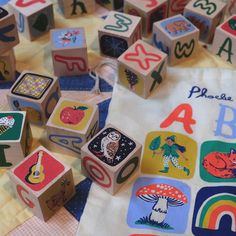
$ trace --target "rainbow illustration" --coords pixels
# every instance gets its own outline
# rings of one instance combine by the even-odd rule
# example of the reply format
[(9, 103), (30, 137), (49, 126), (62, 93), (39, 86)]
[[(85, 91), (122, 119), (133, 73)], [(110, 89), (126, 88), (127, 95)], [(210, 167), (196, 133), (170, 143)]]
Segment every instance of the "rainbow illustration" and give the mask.
[(236, 232), (236, 196), (232, 194), (221, 193), (213, 196), (212, 196), (206, 200), (200, 208), (197, 215), (196, 222), (196, 227), (213, 230), (218, 230), (220, 225), (220, 222), (223, 216), (227, 215), (231, 217), (232, 221), (231, 228), (232, 232)]

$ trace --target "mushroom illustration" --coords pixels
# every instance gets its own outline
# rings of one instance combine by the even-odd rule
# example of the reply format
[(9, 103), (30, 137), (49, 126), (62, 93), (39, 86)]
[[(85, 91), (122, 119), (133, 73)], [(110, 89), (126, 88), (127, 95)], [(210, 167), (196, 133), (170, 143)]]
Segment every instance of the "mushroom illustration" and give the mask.
[(165, 218), (168, 211), (168, 207), (176, 207), (181, 206), (187, 203), (188, 201), (187, 197), (178, 189), (170, 185), (166, 184), (153, 184), (145, 186), (144, 186), (139, 189), (136, 193), (136, 196), (147, 202), (151, 202), (154, 203), (151, 214), (149, 216), (149, 220), (152, 221), (156, 222), (158, 224), (164, 223)]

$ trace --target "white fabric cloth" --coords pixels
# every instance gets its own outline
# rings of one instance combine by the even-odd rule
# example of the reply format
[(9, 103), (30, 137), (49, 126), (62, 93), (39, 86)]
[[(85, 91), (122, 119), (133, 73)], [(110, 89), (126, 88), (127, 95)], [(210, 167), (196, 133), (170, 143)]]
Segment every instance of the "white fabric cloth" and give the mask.
[[(221, 136), (214, 136), (222, 104), (236, 109), (236, 97), (235, 93), (236, 83), (236, 72), (232, 70), (218, 69), (178, 69), (172, 68), (168, 70), (167, 77), (151, 96), (146, 100), (129, 91), (125, 88), (116, 84), (114, 88), (113, 97), (109, 110), (109, 114), (107, 120), (107, 124), (111, 123), (144, 145), (146, 135), (151, 131), (168, 131), (180, 133), (188, 136), (195, 140), (198, 144), (198, 153), (194, 177), (189, 180), (179, 180), (191, 187), (191, 200), (186, 231), (182, 235), (188, 236), (193, 235), (191, 230), (194, 205), (196, 194), (202, 186), (215, 186), (226, 185), (221, 183), (207, 183), (200, 179), (199, 168), (199, 160), (201, 144), (206, 141), (211, 140), (218, 140), (226, 142), (235, 142), (236, 138), (225, 138)], [(123, 236), (135, 234), (176, 235), (169, 232), (163, 232), (153, 229), (132, 228), (128, 226), (127, 221), (128, 210), (135, 176), (114, 196), (111, 196), (95, 184), (92, 185), (88, 199), (79, 227), (77, 234), (79, 236)], [(175, 122), (167, 128), (160, 128), (160, 124), (167, 118), (176, 107), (183, 103), (190, 104), (193, 110), (193, 117), (196, 121), (196, 124), (192, 126), (193, 130), (193, 134), (188, 134), (184, 129), (182, 123)], [(193, 86), (197, 86), (202, 89), (207, 88), (208, 90), (207, 95), (219, 96), (224, 93), (226, 97), (231, 97), (231, 101), (219, 100), (215, 98), (211, 99), (203, 97), (195, 98), (200, 93), (195, 93), (189, 98), (190, 92)], [(232, 110), (228, 109), (224, 120), (229, 120), (233, 119), (233, 114)], [(230, 136), (232, 132), (229, 127), (225, 126), (221, 132)], [(235, 186), (235, 182), (226, 184), (231, 186)], [(143, 176), (148, 176), (143, 174), (139, 174)], [(159, 177), (152, 175), (150, 177)], [(181, 221), (182, 219), (175, 219)]]

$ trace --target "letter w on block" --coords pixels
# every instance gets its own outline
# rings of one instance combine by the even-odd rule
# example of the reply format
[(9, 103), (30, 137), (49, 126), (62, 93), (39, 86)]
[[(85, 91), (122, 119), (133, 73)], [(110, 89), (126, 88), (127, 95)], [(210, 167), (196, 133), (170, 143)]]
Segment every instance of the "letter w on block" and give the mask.
[(79, 57), (68, 57), (57, 55), (55, 55), (54, 58), (56, 61), (62, 63), (66, 65), (68, 71), (72, 71), (76, 70), (76, 66), (77, 68), (80, 72), (85, 72), (87, 70), (87, 66), (85, 60), (83, 58)]

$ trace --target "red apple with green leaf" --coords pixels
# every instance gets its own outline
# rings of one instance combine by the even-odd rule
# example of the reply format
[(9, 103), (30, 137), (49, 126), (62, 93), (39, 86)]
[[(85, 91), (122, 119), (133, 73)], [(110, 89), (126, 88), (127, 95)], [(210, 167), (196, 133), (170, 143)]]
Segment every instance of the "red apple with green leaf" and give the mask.
[(61, 121), (66, 124), (71, 124), (76, 125), (81, 122), (81, 121), (84, 117), (85, 116), (85, 112), (83, 112), (89, 108), (85, 106), (81, 106), (77, 107), (75, 106), (73, 107), (66, 107), (61, 111), (60, 116)]

